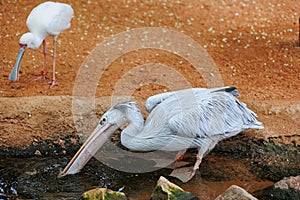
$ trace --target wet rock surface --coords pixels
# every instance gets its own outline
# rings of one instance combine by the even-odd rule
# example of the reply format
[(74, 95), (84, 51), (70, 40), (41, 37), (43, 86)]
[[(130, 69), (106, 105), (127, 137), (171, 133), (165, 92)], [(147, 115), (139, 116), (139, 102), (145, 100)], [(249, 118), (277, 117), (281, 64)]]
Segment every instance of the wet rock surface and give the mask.
[(234, 185), (232, 185), (222, 194), (218, 196), (215, 200), (228, 200), (232, 199), (237, 200), (258, 200), (258, 199), (254, 197), (245, 190), (242, 188), (238, 186)]
[(80, 200), (128, 200), (128, 199), (124, 193), (120, 192), (113, 191), (109, 189), (105, 188), (97, 188), (90, 190), (84, 193), (80, 198)]
[(173, 183), (169, 181), (165, 178), (161, 176), (158, 181), (151, 196), (151, 200), (200, 200), (196, 196), (189, 192), (185, 191), (181, 188)]
[(277, 182), (272, 186), (267, 188), (266, 189), (255, 192), (255, 194), (257, 197), (266, 198), (271, 198), (281, 200), (299, 200), (300, 198), (300, 176), (297, 176), (293, 177), (286, 177), (283, 179)]

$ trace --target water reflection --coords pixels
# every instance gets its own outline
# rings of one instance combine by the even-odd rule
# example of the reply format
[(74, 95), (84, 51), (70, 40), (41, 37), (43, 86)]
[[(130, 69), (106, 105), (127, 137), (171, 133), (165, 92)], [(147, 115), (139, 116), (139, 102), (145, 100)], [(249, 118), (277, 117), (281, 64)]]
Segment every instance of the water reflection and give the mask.
[(126, 173), (115, 170), (108, 167), (93, 159), (87, 164), (81, 172), (75, 175), (69, 175), (58, 179), (57, 176), (63, 169), (72, 157), (56, 157), (12, 158), (0, 158), (0, 199), (78, 199), (83, 192), (98, 187), (103, 187), (118, 191), (122, 188), (131, 200), (137, 200), (149, 199), (158, 179), (161, 175), (165, 176), (170, 180), (184, 189), (193, 193), (201, 199), (213, 199), (228, 188), (230, 185), (235, 184), (243, 187), (250, 192), (269, 186), (273, 182), (260, 180), (249, 172), (241, 160), (238, 161), (230, 157), (220, 157), (212, 154), (206, 157), (201, 165), (200, 170), (194, 178), (188, 183), (184, 184), (177, 180), (166, 176), (173, 170), (169, 169), (163, 169), (153, 172), (140, 174)]
[(17, 192), (15, 188), (9, 185), (5, 182), (3, 178), (0, 177), (0, 199), (16, 199), (17, 195)]

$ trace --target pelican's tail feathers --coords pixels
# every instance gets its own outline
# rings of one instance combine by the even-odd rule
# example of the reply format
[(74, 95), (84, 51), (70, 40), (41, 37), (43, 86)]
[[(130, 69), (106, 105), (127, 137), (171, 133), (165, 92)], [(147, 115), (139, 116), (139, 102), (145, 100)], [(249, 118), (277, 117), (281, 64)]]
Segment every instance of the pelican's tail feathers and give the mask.
[(237, 97), (241, 95), (239, 94), (236, 87), (232, 86), (227, 86), (225, 87), (217, 88), (212, 91), (215, 92), (226, 92), (230, 93), (234, 96)]

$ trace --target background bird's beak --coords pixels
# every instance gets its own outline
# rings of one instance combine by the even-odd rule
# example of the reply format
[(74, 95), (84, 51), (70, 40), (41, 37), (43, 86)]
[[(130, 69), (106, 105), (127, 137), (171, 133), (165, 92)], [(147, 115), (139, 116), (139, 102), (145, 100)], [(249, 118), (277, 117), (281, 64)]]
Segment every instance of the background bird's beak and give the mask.
[(21, 46), (18, 54), (16, 62), (10, 74), (9, 79), (11, 81), (17, 81), (19, 78), (20, 63), (26, 49), (26, 46), (24, 45), (19, 45)]
[(118, 126), (111, 124), (107, 123), (109, 124), (102, 125), (98, 125), (89, 137), (81, 147), (65, 168), (58, 176), (60, 177), (64, 176), (68, 174), (74, 174), (80, 171), (97, 151), (102, 147), (105, 142), (110, 136), (113, 133), (117, 130)]

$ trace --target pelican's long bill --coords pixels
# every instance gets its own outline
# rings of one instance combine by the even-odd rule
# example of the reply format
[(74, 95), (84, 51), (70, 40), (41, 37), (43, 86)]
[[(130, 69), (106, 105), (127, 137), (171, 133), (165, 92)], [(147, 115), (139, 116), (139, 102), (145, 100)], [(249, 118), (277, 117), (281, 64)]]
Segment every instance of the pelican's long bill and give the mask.
[(16, 62), (9, 76), (9, 80), (12, 81), (17, 81), (19, 78), (20, 63), (24, 54), (25, 50), (26, 50), (26, 46), (19, 45), (21, 46), (18, 54)]
[(106, 123), (108, 124), (101, 125), (99, 124), (81, 147), (65, 168), (58, 176), (60, 177), (64, 176), (68, 174), (74, 174), (79, 172), (86, 164), (96, 153), (110, 136), (113, 133), (117, 130), (118, 126), (112, 124)]

